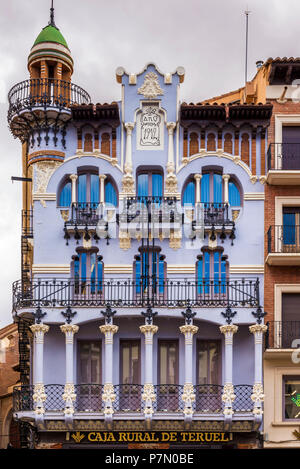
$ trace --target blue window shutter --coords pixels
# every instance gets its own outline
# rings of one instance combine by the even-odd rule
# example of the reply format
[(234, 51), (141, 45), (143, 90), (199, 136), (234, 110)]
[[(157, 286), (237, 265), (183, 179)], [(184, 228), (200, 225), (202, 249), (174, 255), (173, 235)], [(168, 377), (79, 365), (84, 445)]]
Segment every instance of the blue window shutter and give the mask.
[(220, 272), (219, 274), (220, 266), (220, 254), (217, 250), (217, 252), (214, 252), (213, 258), (214, 266), (214, 291), (217, 295), (219, 292), (219, 285), (218, 283), (220, 279)]
[(210, 201), (210, 187), (209, 183), (210, 175), (208, 174), (203, 174), (201, 181), (201, 202), (204, 203), (209, 203)]
[(59, 201), (59, 206), (64, 207), (69, 207), (71, 204), (71, 182), (67, 182), (63, 187), (63, 188), (61, 191)]
[(295, 217), (295, 213), (283, 213), (283, 243), (286, 244), (295, 244), (296, 240), (296, 236)]
[(217, 204), (222, 203), (223, 199), (222, 192), (222, 176), (219, 174), (214, 173), (213, 176), (213, 192), (214, 198), (213, 202)]
[(105, 202), (110, 204), (116, 207), (117, 205), (117, 194), (115, 189), (112, 183), (111, 182), (107, 182), (105, 185)]
[(91, 176), (90, 199), (91, 203), (95, 204), (96, 206), (97, 207), (99, 203), (99, 176), (94, 174), (91, 174)]
[(87, 178), (86, 174), (81, 174), (83, 175), (79, 175), (78, 180), (78, 190), (77, 199), (78, 203), (85, 203), (87, 200), (86, 201), (87, 182)]
[(196, 205), (195, 204), (195, 183), (192, 181), (190, 181), (187, 185), (184, 192), (183, 197), (183, 205), (188, 204)]
[(142, 174), (138, 175), (138, 196), (143, 197), (149, 196), (148, 195), (148, 175), (146, 174)]
[(197, 261), (197, 291), (200, 296), (203, 292), (203, 260), (202, 258)]
[(241, 206), (240, 193), (235, 183), (231, 181), (230, 180), (228, 185), (229, 195), (229, 204), (232, 206)]
[(204, 255), (204, 279), (205, 289), (205, 293), (209, 294), (210, 282), (210, 256), (209, 252), (205, 252)]

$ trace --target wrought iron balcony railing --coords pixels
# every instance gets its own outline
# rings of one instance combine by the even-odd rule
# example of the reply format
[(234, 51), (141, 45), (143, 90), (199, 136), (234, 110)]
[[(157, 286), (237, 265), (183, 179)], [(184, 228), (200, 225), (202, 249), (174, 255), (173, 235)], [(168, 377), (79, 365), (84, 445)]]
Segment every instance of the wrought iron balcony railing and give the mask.
[(268, 327), (265, 337), (265, 349), (297, 349), (300, 345), (300, 321), (270, 321), (266, 323)]
[(300, 253), (300, 225), (271, 225), (267, 233), (267, 241), (268, 253)]
[(38, 78), (34, 79), (28, 79), (13, 86), (8, 94), (9, 107), (8, 116), (8, 121), (10, 122), (14, 115), (26, 110), (30, 111), (35, 108), (41, 108), (44, 110), (51, 108), (56, 108), (60, 110), (67, 109), (72, 105), (79, 104), (77, 105), (89, 104), (91, 100), (89, 94), (82, 88), (70, 82), (56, 79), (42, 78)]
[[(128, 223), (136, 221), (146, 224), (156, 222), (160, 224), (167, 222), (180, 225), (185, 222), (185, 215), (175, 198), (169, 197), (154, 197), (138, 196), (125, 199), (122, 206), (118, 210), (116, 207), (116, 220), (118, 224), (123, 223)], [(99, 202), (79, 202), (72, 203), (69, 215), (69, 219), (66, 223), (66, 227), (71, 226), (83, 226), (81, 225), (95, 226), (103, 216), (103, 210), (100, 210)], [(201, 223), (205, 226), (210, 226), (234, 225), (234, 222), (230, 219), (229, 212), (229, 206), (225, 203), (200, 203), (199, 205), (203, 212), (201, 219)], [(195, 212), (198, 207), (192, 209), (191, 217), (186, 216), (190, 222), (195, 216)]]
[(267, 170), (300, 170), (300, 142), (298, 143), (270, 143), (267, 154)]
[(67, 306), (82, 307), (96, 307), (109, 305), (116, 307), (143, 307), (149, 305), (156, 307), (183, 307), (187, 305), (195, 307), (251, 307), (259, 305), (259, 278), (227, 279), (218, 280), (212, 279), (203, 280), (173, 279), (156, 279), (146, 277), (136, 281), (127, 278), (113, 279), (108, 279), (93, 281), (85, 279), (60, 279), (50, 278), (33, 280), (25, 284), (20, 281), (13, 282), (13, 304), (14, 310), (30, 307), (34, 308), (41, 307), (63, 307)]
[[(185, 405), (182, 399), (184, 386), (175, 384), (161, 384), (159, 385), (154, 385), (154, 391), (156, 398), (153, 405), (154, 413), (183, 413)], [(127, 414), (132, 412), (143, 413), (145, 404), (142, 399), (143, 385), (135, 384), (120, 384), (114, 386), (115, 399), (113, 403), (114, 412), (117, 413)], [(222, 414), (224, 409), (224, 404), (222, 400), (223, 385), (194, 385), (195, 400), (193, 404), (193, 409), (195, 413), (202, 414)], [(76, 398), (74, 402), (74, 408), (75, 412), (84, 413), (104, 413), (105, 403), (102, 398), (104, 386), (99, 384), (80, 384), (74, 386), (75, 390)], [(13, 408), (14, 412), (26, 411), (34, 411), (34, 406), (33, 395), (34, 387), (31, 385), (24, 385), (13, 388)], [(234, 412), (239, 413), (250, 413), (253, 409), (253, 402), (251, 399), (252, 389), (252, 385), (234, 385), (234, 392), (236, 397), (234, 401), (233, 408)], [(64, 391), (64, 385), (45, 385), (45, 392), (47, 397), (44, 405), (46, 412), (63, 412), (65, 405), (62, 395)]]

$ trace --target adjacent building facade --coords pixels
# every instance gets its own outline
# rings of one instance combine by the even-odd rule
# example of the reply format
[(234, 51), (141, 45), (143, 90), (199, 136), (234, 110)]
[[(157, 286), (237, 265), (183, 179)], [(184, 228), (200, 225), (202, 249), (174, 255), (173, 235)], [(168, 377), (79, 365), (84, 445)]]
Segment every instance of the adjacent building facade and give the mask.
[[(279, 194), (281, 198), (296, 196), (296, 185), (282, 189), (274, 180), (282, 173), (282, 168), (270, 168), (277, 160), (267, 152), (275, 123), (276, 99), (259, 99), (273, 61), (265, 63), (247, 88), (197, 104), (180, 103), (180, 86), (186, 74), (181, 66), (172, 73), (161, 72), (152, 62), (138, 73), (128, 73), (121, 66), (115, 71), (121, 92), (121, 100), (107, 104), (93, 104), (87, 92), (71, 82), (73, 61), (69, 47), (54, 21), (53, 9), (50, 21), (37, 38), (28, 57), (29, 78), (10, 90), (8, 119), (12, 134), (22, 141), (23, 199), (21, 247), (22, 259), (22, 276), (13, 286), (13, 313), (19, 327), (21, 386), (14, 389), (14, 417), (21, 425), (21, 447), (99, 447), (99, 442), (88, 440), (88, 432), (123, 431), (188, 431), (208, 434), (199, 444), (214, 447), (261, 447), (263, 431), (271, 437), (271, 405), (266, 406), (263, 430), (263, 337), (267, 330), (264, 311), (268, 311), (268, 347), (265, 353), (266, 392), (272, 397), (272, 379), (277, 373), (276, 359), (282, 360), (281, 347), (274, 346), (271, 322), (283, 320), (274, 310), (270, 285), (282, 282), (281, 271), (291, 271), (285, 281), (297, 284), (297, 267), (274, 267), (274, 258), (284, 262), (284, 256), (273, 256), (264, 243), (265, 223), (283, 225), (282, 215), (274, 220), (269, 212)], [(292, 397), (298, 389), (297, 366), (283, 364), (282, 377)], [(279, 291), (293, 294), (292, 305), (298, 291), (288, 289)], [(291, 422), (282, 417), (285, 428), (291, 429)], [(288, 209), (286, 219), (298, 215)], [(297, 260), (297, 253), (293, 251), (287, 257)], [(295, 424), (294, 408), (288, 411)], [(295, 167), (288, 178), (295, 181)], [(289, 302), (288, 315), (295, 309)]]

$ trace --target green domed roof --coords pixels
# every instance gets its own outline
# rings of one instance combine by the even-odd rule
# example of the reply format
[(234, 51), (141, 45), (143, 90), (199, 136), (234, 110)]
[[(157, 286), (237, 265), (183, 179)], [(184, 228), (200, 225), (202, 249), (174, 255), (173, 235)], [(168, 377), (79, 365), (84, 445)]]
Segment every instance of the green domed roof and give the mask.
[(64, 46), (69, 49), (66, 41), (61, 33), (57, 27), (50, 24), (49, 24), (41, 31), (34, 43), (34, 46), (41, 43), (48, 42), (52, 42), (60, 44)]

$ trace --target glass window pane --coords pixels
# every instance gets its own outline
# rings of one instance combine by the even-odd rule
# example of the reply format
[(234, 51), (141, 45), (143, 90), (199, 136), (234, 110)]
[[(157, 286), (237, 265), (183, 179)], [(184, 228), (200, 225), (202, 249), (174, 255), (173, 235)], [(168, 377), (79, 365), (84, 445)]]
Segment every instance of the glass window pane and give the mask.
[(300, 419), (300, 376), (299, 379), (290, 379), (286, 380), (284, 388), (285, 390), (285, 419)]
[(204, 277), (205, 293), (209, 293), (210, 275), (210, 254), (207, 252), (205, 252), (204, 255)]
[(201, 342), (199, 343), (198, 352), (198, 383), (199, 385), (208, 384), (208, 360), (206, 343)]
[(176, 375), (177, 361), (176, 346), (175, 344), (171, 344), (169, 348), (169, 360), (168, 372), (169, 370), (168, 377), (168, 384), (176, 384)]
[(160, 344), (159, 350), (159, 354), (160, 374), (160, 384), (166, 384), (168, 383), (167, 374), (167, 348), (166, 344)]
[(295, 213), (283, 213), (283, 243), (286, 244), (295, 244), (296, 240), (296, 236), (295, 217)]
[(128, 345), (123, 344), (121, 349), (122, 351), (122, 384), (130, 384), (130, 353)]

